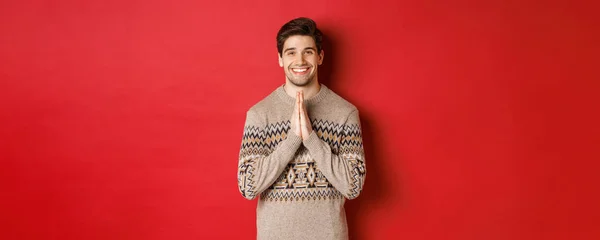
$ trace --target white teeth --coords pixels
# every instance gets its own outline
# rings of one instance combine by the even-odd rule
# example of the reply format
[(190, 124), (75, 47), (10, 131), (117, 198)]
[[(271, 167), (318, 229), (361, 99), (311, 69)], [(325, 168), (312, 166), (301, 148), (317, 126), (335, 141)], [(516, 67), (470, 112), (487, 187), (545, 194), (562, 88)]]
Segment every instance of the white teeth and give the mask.
[(291, 69), (295, 72), (303, 72), (307, 71), (307, 69)]

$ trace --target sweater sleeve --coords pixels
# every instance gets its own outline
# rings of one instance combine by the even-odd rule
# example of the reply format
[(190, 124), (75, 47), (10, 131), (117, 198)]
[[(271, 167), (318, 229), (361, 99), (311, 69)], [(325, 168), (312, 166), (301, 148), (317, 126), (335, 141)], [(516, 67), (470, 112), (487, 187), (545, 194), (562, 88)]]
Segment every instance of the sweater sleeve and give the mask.
[(338, 154), (332, 153), (330, 146), (318, 137), (314, 130), (310, 135), (303, 143), (314, 159), (320, 170), (333, 186), (348, 199), (353, 199), (357, 197), (362, 190), (366, 173), (366, 169), (360, 124), (358, 110), (354, 110), (349, 116), (346, 122), (342, 127), (342, 131), (339, 144), (339, 149)]
[(257, 115), (253, 111), (248, 111), (246, 118), (243, 135), (238, 164), (238, 187), (241, 194), (248, 200), (252, 200), (276, 181), (295, 154), (297, 150), (302, 144), (302, 139), (298, 136), (289, 131), (290, 126), (289, 123), (277, 124), (266, 129), (266, 126), (262, 126)]

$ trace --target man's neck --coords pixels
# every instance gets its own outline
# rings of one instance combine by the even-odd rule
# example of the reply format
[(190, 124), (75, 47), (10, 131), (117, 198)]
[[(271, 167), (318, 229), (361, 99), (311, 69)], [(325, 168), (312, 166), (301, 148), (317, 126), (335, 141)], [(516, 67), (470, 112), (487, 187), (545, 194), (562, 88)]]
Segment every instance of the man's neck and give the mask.
[(316, 95), (320, 90), (321, 86), (316, 78), (314, 81), (313, 81), (308, 85), (300, 87), (295, 85), (291, 83), (286, 79), (286, 82), (284, 86), (284, 91), (285, 89), (286, 94), (293, 98), (296, 98), (296, 93), (303, 90), (304, 98), (306, 100)]

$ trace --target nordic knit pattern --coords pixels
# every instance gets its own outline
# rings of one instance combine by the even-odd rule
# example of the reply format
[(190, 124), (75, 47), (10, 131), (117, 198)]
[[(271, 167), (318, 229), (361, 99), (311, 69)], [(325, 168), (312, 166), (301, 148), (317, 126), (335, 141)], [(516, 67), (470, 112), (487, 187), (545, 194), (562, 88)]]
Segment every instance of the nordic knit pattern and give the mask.
[(251, 108), (247, 113), (238, 165), (238, 187), (243, 197), (253, 199), (260, 195), (257, 207), (257, 239), (347, 239), (348, 235), (344, 207), (345, 199), (357, 198), (363, 188), (366, 171), (359, 117), (357, 108), (321, 84), (321, 89), (315, 96), (305, 100), (306, 107), (313, 129), (311, 135), (304, 141), (291, 130), (290, 120), (294, 107), (295, 99), (286, 94), (282, 85), (269, 95)]

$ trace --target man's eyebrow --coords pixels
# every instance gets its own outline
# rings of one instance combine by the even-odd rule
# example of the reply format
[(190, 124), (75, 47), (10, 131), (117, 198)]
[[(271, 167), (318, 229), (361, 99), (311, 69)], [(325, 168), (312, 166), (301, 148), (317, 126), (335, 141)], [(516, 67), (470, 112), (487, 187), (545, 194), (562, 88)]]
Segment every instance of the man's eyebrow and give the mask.
[[(303, 49), (306, 50), (311, 50), (316, 51), (316, 48), (314, 47), (307, 47)], [(292, 48), (288, 48), (283, 51), (284, 52), (286, 52), (292, 50), (296, 50), (296, 48), (294, 47), (290, 47)]]

